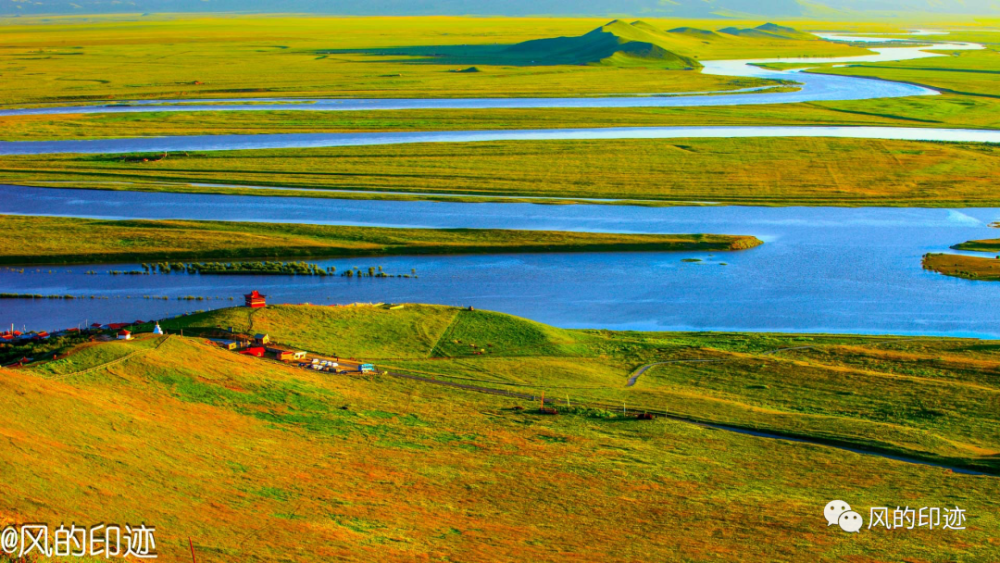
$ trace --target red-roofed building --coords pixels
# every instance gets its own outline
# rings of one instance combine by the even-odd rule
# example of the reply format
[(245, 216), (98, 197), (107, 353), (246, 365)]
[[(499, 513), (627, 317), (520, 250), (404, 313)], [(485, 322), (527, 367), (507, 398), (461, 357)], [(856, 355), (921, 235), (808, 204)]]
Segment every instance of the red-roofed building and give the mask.
[(251, 347), (239, 352), (242, 354), (254, 356), (260, 358), (264, 356), (266, 349), (263, 347)]
[(132, 339), (131, 332), (127, 330), (122, 330), (118, 332), (117, 338), (120, 340), (130, 340)]
[(245, 295), (245, 306), (252, 308), (262, 308), (266, 306), (265, 295), (261, 294), (256, 290), (254, 290), (250, 293)]

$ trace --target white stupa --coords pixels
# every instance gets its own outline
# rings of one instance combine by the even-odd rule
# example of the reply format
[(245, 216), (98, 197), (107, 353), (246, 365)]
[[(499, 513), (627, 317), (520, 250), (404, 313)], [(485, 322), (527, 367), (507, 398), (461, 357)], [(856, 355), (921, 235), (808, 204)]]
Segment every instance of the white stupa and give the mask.
[(163, 335), (163, 331), (158, 323), (156, 323), (153, 333), (155, 335)]

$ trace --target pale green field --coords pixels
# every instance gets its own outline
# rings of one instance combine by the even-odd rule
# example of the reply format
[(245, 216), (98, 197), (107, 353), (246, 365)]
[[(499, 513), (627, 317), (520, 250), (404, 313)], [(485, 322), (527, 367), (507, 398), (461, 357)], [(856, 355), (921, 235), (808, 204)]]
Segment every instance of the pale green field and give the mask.
[[(761, 82), (708, 76), (696, 72), (610, 66), (517, 66), (400, 55), (376, 56), (366, 52), (323, 54), (327, 51), (473, 45), (489, 47), (563, 35), (580, 35), (607, 23), (607, 19), (545, 18), (460, 18), (194, 17), (121, 19), (117, 18), (56, 19), (29, 25), (0, 25), (0, 72), (5, 80), (0, 91), (0, 104), (10, 105), (147, 98), (177, 98), (284, 96), (364, 97), (534, 96), (595, 95), (631, 92), (666, 92), (734, 89)], [(862, 53), (861, 49), (819, 41), (758, 40), (735, 38), (705, 46), (681, 35), (676, 49), (705, 59), (784, 54), (831, 55)], [(720, 22), (650, 21), (660, 28), (694, 24), (721, 28)], [(482, 71), (470, 74), (450, 72), (474, 64)]]

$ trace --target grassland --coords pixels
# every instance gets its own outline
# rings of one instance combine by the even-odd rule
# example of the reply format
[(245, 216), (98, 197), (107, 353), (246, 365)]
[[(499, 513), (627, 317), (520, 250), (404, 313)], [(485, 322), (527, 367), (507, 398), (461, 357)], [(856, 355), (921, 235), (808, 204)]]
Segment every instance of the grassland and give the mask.
[[(692, 419), (811, 437), (840, 439), (857, 445), (953, 463), (994, 467), (1000, 423), (984, 423), (995, 400), (989, 377), (1000, 347), (964, 341), (921, 339), (917, 341), (862, 337), (819, 337), (629, 333), (563, 330), (496, 313), (442, 307), (409, 305), (400, 310), (365, 307), (270, 307), (252, 315), (252, 331), (266, 331), (276, 340), (296, 347), (377, 361), (380, 366), (457, 381), (540, 392), (547, 389), (555, 396), (633, 404), (635, 408), (661, 408)], [(236, 308), (168, 321), (163, 326), (190, 332), (224, 326), (251, 329), (249, 310)], [(681, 359), (715, 359), (717, 363), (675, 363), (651, 368), (631, 388), (625, 385), (630, 374), (641, 365)], [(771, 350), (802, 346), (810, 348), (772, 354)]]
[[(725, 204), (960, 207), (1000, 205), (993, 181), (1000, 166), (998, 147), (985, 144), (973, 144), (813, 138), (791, 139), (760, 138), (756, 139), (709, 139), (511, 142), (436, 144), (174, 154), (163, 160), (146, 162), (117, 155), (63, 155), (11, 156), (0, 158), (0, 178), (11, 184), (274, 195), (279, 191), (184, 186), (189, 182), (365, 191), (369, 194), (294, 192), (302, 196), (410, 198), (433, 192), (492, 198), (544, 197), (571, 202), (575, 198), (605, 198), (666, 204), (696, 201), (720, 202)], [(414, 194), (402, 197), (378, 192), (388, 191)]]
[(438, 254), (615, 251), (734, 250), (751, 248), (762, 243), (756, 237), (720, 235), (648, 235), (538, 231), (455, 229), (415, 229), (197, 221), (115, 221), (0, 215), (0, 228), (7, 233), (0, 244), (0, 264), (116, 262), (150, 260), (371, 256), (402, 254)]
[[(69, 355), (76, 372), (54, 366), (1, 371), (0, 430), (9, 446), (0, 449), (8, 493), (0, 497), (0, 515), (7, 521), (143, 521), (156, 526), (162, 560), (182, 560), (191, 537), (200, 561), (255, 560), (326, 561), (339, 558), (578, 561), (845, 560), (983, 561), (997, 559), (998, 481), (824, 447), (752, 437), (661, 419), (646, 422), (585, 410), (548, 418), (511, 408), (521, 401), (382, 376), (359, 378), (331, 376), (228, 353), (192, 337), (172, 336), (116, 363), (99, 368), (119, 355), (90, 344)], [(401, 309), (276, 307), (254, 313), (253, 325), (282, 341), (338, 354), (377, 358), (396, 369), (426, 367), (455, 378), (486, 379), (576, 397), (599, 396), (687, 409), (692, 417), (740, 421), (746, 425), (841, 436), (983, 463), (995, 462), (997, 430), (995, 373), (1000, 357), (993, 342), (938, 339), (904, 340), (815, 336), (619, 333), (562, 330), (492, 313), (409, 305)], [(833, 498), (846, 500), (867, 519), (869, 506), (959, 506), (968, 511), (967, 530), (866, 530), (852, 536), (826, 526), (821, 508)], [(630, 389), (623, 386), (632, 367), (652, 360), (692, 356), (725, 357), (729, 363), (656, 367)], [(232, 309), (176, 321), (194, 335), (197, 326), (246, 326), (248, 310)], [(807, 344), (815, 348), (764, 355), (766, 349)], [(493, 353), (473, 355), (472, 341)]]
[[(516, 96), (579, 95), (719, 90), (755, 85), (761, 81), (739, 81), (682, 70), (656, 70), (634, 65), (533, 65), (520, 62), (476, 63), (479, 73), (453, 73), (468, 61), (422, 55), (370, 55), (360, 50), (392, 49), (445, 51), (463, 46), (512, 45), (533, 39), (579, 35), (606, 24), (607, 20), (579, 18), (448, 18), (196, 17), (156, 17), (24, 20), (29, 25), (17, 25), (12, 19), (0, 28), (0, 69), (6, 82), (0, 94), (0, 104), (15, 105), (130, 99), (286, 96), (368, 97)], [(864, 53), (863, 49), (819, 41), (732, 36), (720, 41), (704, 42), (677, 33), (672, 47), (687, 52), (696, 47), (702, 59), (781, 54), (810, 56)], [(682, 25), (716, 26), (718, 22), (649, 21), (660, 31)]]

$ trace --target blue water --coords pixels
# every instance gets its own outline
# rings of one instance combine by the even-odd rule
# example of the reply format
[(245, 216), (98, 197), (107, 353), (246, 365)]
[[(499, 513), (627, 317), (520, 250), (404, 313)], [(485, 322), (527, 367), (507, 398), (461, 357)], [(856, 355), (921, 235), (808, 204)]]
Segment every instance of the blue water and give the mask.
[[(477, 204), (350, 200), (49, 189), (0, 186), (0, 211), (17, 214), (158, 219), (203, 219), (410, 227), (459, 227), (657, 233), (703, 232), (756, 235), (767, 244), (748, 251), (721, 253), (625, 253), (357, 258), (320, 261), (338, 268), (381, 266), (389, 273), (417, 272), (419, 279), (377, 279), (189, 276), (183, 275), (135, 276), (85, 275), (86, 270), (107, 271), (107, 266), (28, 268), (23, 274), (0, 270), (0, 288), (3, 292), (108, 296), (108, 300), (38, 301), (0, 300), (0, 324), (26, 325), (30, 329), (59, 329), (96, 319), (102, 322), (128, 321), (234, 304), (227, 299), (257, 288), (279, 303), (418, 302), (468, 305), (515, 314), (558, 326), (648, 330), (715, 330), (919, 334), (998, 337), (997, 294), (1000, 284), (954, 279), (921, 270), (920, 256), (969, 239), (1000, 236), (988, 223), (1000, 220), (1000, 209), (960, 209), (691, 207), (660, 208), (592, 205)], [(223, 298), (199, 303), (144, 300), (142, 296), (192, 295)], [(702, 258), (702, 263), (682, 263), (681, 258)]]

